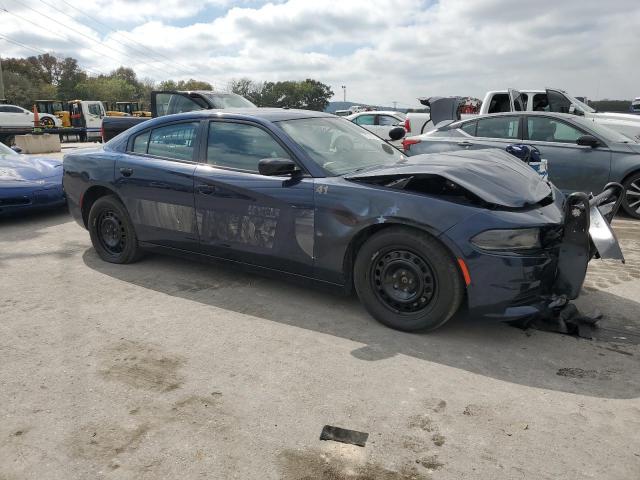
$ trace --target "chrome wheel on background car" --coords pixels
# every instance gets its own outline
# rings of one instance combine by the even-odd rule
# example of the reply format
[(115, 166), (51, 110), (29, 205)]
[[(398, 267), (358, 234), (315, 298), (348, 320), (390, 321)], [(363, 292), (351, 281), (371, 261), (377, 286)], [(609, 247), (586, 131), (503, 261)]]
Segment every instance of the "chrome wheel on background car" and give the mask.
[(371, 264), (371, 273), (372, 287), (380, 300), (393, 309), (403, 312), (416, 312), (427, 307), (432, 299), (436, 288), (434, 277), (431, 269), (424, 259), (412, 252), (405, 250), (392, 250), (385, 252), (381, 252)]
[(88, 219), (88, 226), (93, 246), (97, 253), (103, 260), (113, 263), (131, 263), (137, 260), (141, 254), (134, 227), (124, 206), (117, 197), (110, 195), (99, 198), (91, 207)]
[(449, 320), (461, 305), (464, 294), (464, 284), (455, 259), (442, 243), (427, 233), (410, 228), (393, 226), (386, 228), (370, 237), (358, 251), (354, 265), (353, 276), (356, 292), (367, 311), (377, 320), (386, 325), (399, 330), (410, 331), (435, 329)]
[(640, 219), (640, 173), (638, 173), (633, 175), (623, 183), (624, 191), (624, 197), (622, 202), (622, 206), (626, 213), (636, 219)]
[(46, 127), (53, 127), (55, 123), (54, 122), (51, 118), (47, 117), (45, 117), (41, 119), (40, 118), (40, 122), (41, 126)]

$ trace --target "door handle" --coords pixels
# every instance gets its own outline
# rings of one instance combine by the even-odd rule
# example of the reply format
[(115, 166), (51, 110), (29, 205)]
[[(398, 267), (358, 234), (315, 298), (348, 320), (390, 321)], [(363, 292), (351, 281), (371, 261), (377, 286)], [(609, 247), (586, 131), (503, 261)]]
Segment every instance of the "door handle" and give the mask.
[(208, 185), (198, 185), (196, 188), (196, 192), (201, 194), (208, 195), (209, 195), (215, 192), (215, 187)]
[(464, 147), (471, 147), (473, 144), (470, 142), (466, 141), (465, 141), (458, 142), (458, 145)]
[(128, 168), (124, 167), (119, 169), (120, 173), (125, 177), (129, 177), (133, 174), (133, 170), (132, 168)]

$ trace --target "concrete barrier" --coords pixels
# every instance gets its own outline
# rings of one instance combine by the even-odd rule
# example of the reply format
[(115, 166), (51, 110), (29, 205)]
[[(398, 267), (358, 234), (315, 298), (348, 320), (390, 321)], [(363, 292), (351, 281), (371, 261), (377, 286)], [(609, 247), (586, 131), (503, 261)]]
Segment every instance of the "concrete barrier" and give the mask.
[(40, 135), (29, 134), (25, 135), (15, 135), (15, 144), (22, 149), (22, 153), (28, 154), (39, 153), (44, 153), (61, 152), (61, 147), (59, 137), (58, 135), (45, 133)]

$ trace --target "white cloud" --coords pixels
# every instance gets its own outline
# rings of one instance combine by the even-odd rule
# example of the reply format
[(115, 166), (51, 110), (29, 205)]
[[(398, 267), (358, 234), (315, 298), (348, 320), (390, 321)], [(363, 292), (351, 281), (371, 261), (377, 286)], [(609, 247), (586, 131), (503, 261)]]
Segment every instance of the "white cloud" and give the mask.
[[(388, 104), (394, 100), (413, 106), (417, 96), (458, 94), (480, 96), (487, 90), (511, 86), (521, 88), (556, 86), (589, 97), (629, 98), (639, 95), (640, 45), (633, 30), (640, 22), (640, 4), (635, 0), (617, 0), (604, 3), (580, 0), (521, 2), (502, 0), (442, 0), (432, 3), (415, 0), (295, 0), (263, 4), (253, 1), (211, 0), (207, 2), (185, 2), (177, 0), (87, 1), (81, 7), (90, 15), (121, 30), (109, 33), (63, 3), (55, 3), (60, 12), (32, 0), (27, 5), (61, 20), (102, 44), (57, 27), (34, 29), (7, 14), (0, 12), (0, 34), (34, 47), (79, 57), (83, 66), (105, 72), (121, 64), (133, 66), (140, 76), (157, 79), (194, 77), (209, 80), (221, 87), (234, 77), (247, 76), (257, 80), (301, 79), (311, 77), (332, 85), (337, 97), (341, 97), (341, 85), (346, 85), (349, 100)], [(38, 23), (45, 20), (27, 9), (22, 9), (16, 0), (0, 0), (0, 5)], [(29, 55), (35, 53), (0, 41), (2, 56)], [(77, 7), (79, 0), (66, 0)]]

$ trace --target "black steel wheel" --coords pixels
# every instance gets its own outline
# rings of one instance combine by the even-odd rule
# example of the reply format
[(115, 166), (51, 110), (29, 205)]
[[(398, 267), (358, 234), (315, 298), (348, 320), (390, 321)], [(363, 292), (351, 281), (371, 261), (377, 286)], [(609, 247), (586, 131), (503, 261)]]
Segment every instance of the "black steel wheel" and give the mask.
[(434, 276), (431, 268), (421, 256), (411, 251), (391, 249), (378, 255), (376, 261), (371, 263), (371, 274), (372, 288), (380, 300), (392, 309), (401, 312), (417, 312), (427, 307), (434, 296), (436, 285)]
[(109, 195), (100, 198), (93, 204), (89, 213), (88, 226), (93, 246), (100, 257), (107, 262), (116, 263), (131, 263), (137, 260), (141, 253), (133, 225), (123, 204), (115, 196)]
[(625, 212), (633, 218), (640, 219), (640, 172), (635, 174), (634, 174), (623, 183), (624, 191), (624, 196), (622, 202), (622, 206)]
[(464, 296), (464, 287), (462, 278), (455, 259), (442, 243), (426, 233), (414, 229), (394, 226), (385, 229), (372, 236), (358, 251), (354, 265), (354, 286), (363, 305), (372, 316), (382, 323), (393, 328), (406, 331), (431, 330), (443, 325), (458, 310)]

